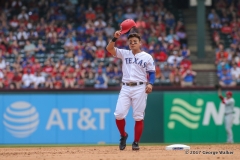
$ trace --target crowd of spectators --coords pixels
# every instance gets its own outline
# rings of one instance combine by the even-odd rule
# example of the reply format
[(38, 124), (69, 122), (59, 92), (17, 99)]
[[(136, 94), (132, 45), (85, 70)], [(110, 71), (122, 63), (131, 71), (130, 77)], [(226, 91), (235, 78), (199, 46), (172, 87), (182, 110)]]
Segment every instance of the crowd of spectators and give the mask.
[(208, 15), (208, 20), (211, 27), (214, 44), (216, 47), (216, 58), (215, 63), (217, 67), (217, 73), (219, 80), (219, 84), (222, 86), (235, 86), (240, 83), (240, 28), (239, 30), (240, 24), (240, 0), (214, 0), (214, 6)]
[[(166, 84), (186, 86), (190, 86), (194, 84), (195, 72), (191, 70), (190, 52), (187, 47), (187, 37), (183, 21), (180, 16), (172, 13), (175, 11), (168, 8), (169, 1), (160, 0), (162, 1), (125, 0), (120, 3), (120, 1), (106, 0), (89, 0), (84, 1), (78, 0), (11, 0), (7, 1), (1, 1), (0, 12), (0, 88), (10, 89), (31, 88), (53, 88), (57, 89), (64, 88), (83, 88), (87, 86), (93, 86), (96, 88), (106, 88), (111, 85), (120, 85), (122, 76), (120, 60), (111, 56), (105, 49), (107, 44), (122, 21), (129, 18), (134, 19), (137, 25), (137, 31), (142, 37), (142, 49), (152, 55), (156, 62), (156, 84)], [(122, 35), (116, 43), (116, 47), (123, 48), (128, 48), (127, 43), (127, 35)]]

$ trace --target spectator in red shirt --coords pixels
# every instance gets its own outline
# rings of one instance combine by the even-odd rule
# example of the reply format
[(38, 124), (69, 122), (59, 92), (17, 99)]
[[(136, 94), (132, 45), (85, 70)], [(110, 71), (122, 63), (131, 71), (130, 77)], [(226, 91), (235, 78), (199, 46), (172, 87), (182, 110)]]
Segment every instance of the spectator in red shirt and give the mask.
[(105, 52), (103, 48), (102, 47), (98, 47), (95, 53), (96, 55), (96, 60), (104, 60), (105, 56)]
[(10, 25), (13, 29), (17, 28), (19, 24), (19, 20), (18, 20), (16, 15), (14, 15), (12, 20), (10, 21)]
[(45, 75), (51, 75), (53, 71), (53, 67), (48, 60), (47, 62), (46, 60), (46, 63), (44, 67), (43, 66), (43, 71)]
[(6, 75), (6, 77), (9, 81), (13, 81), (12, 80), (14, 76), (14, 73), (10, 70), (10, 66), (8, 64), (5, 71)]
[(34, 71), (38, 71), (41, 70), (41, 65), (38, 60), (39, 59), (35, 59), (35, 61), (32, 66), (32, 67)]
[(215, 63), (216, 65), (224, 59), (226, 58), (227, 60), (228, 56), (228, 53), (225, 51), (221, 51), (217, 53), (216, 58), (216, 62)]
[(185, 58), (181, 61), (180, 66), (185, 70), (189, 69), (192, 65), (191, 61), (189, 59)]
[(15, 86), (16, 89), (20, 89), (22, 84), (22, 74), (19, 72), (15, 71), (14, 74), (12, 81), (12, 82)]
[(226, 22), (221, 29), (221, 32), (225, 34), (230, 34), (232, 31), (232, 29)]
[(153, 54), (156, 62), (165, 62), (167, 59), (167, 54), (161, 50), (160, 51), (160, 47), (158, 44), (155, 49)]
[(86, 10), (85, 18), (88, 19), (92, 20), (96, 19), (96, 14), (93, 12), (95, 11), (89, 10), (87, 12)]

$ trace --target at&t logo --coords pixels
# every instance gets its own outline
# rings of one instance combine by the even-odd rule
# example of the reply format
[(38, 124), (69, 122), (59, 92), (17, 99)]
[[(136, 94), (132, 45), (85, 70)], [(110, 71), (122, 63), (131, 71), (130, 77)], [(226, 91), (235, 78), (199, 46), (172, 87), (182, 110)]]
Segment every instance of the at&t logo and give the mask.
[(5, 112), (3, 116), (4, 120), (3, 121), (4, 126), (5, 124), (6, 129), (9, 133), (15, 137), (19, 138), (23, 138), (27, 137), (33, 133), (37, 128), (39, 123), (39, 115), (35, 107), (31, 105), (31, 104), (27, 102), (19, 101), (20, 102), (16, 102), (7, 107)]

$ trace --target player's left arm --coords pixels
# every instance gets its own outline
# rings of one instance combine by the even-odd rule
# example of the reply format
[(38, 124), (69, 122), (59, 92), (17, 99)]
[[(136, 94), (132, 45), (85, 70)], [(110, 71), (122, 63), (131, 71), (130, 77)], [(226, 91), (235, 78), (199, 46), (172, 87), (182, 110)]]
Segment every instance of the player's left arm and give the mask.
[(155, 80), (155, 64), (153, 58), (151, 57), (147, 65), (147, 71), (149, 75), (149, 81), (146, 87), (146, 92), (147, 94), (152, 92), (153, 85)]
[(218, 91), (218, 95), (222, 102), (223, 103), (225, 104), (224, 97), (223, 97), (221, 92), (221, 88), (219, 86)]

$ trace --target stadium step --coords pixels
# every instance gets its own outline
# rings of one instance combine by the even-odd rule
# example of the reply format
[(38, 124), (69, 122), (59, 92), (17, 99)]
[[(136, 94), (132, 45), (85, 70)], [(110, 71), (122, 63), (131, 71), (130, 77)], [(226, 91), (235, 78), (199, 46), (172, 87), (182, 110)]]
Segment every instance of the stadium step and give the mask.
[(212, 59), (215, 59), (215, 54), (214, 54), (211, 52), (205, 52), (205, 56), (204, 58), (200, 58), (197, 56), (197, 52), (191, 52), (190, 60), (191, 60), (193, 64), (214, 64), (214, 60)]
[(209, 29), (209, 27), (207, 23), (205, 25), (205, 56), (204, 58), (200, 58), (198, 57), (197, 46), (197, 12), (196, 7), (191, 7), (182, 11), (185, 18), (185, 25), (188, 38), (188, 47), (191, 52), (190, 60), (191, 59), (194, 65), (195, 63), (204, 64), (214, 64), (215, 57), (214, 52), (214, 50), (212, 46), (211, 33)]
[(192, 66), (193, 71), (194, 70), (215, 70), (216, 68), (214, 64), (210, 64), (206, 63), (208, 64), (204, 63), (206, 64), (202, 63), (204, 64), (198, 63), (194, 64)]
[(195, 70), (197, 73), (196, 80), (195, 78), (196, 84), (196, 86), (209, 86), (213, 87), (214, 85), (218, 83), (218, 78), (215, 70), (204, 70), (200, 69), (202, 70)]

